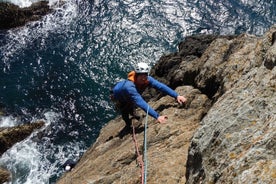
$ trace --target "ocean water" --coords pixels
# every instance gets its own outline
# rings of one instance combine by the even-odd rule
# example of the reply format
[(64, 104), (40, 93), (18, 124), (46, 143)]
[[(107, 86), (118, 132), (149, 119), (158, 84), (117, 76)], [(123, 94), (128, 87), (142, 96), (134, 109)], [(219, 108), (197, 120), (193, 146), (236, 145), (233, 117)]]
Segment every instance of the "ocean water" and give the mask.
[[(0, 118), (0, 127), (14, 126), (23, 123), (43, 120), (47, 123), (44, 128), (33, 133), (30, 137), (8, 150), (0, 159), (0, 165), (10, 170), (13, 174), (11, 184), (42, 184), (55, 183), (57, 179), (64, 172), (61, 165), (68, 159), (78, 160), (81, 156), (96, 139), (102, 126), (117, 115), (109, 99), (109, 87), (119, 80), (126, 77), (127, 72), (131, 70), (132, 65), (142, 60), (153, 66), (162, 55), (176, 51), (178, 44), (188, 36), (194, 34), (236, 34), (245, 33), (261, 35), (276, 22), (276, 0), (211, 0), (207, 1), (187, 0), (162, 0), (158, 1), (144, 0), (128, 0), (124, 1), (114, 0), (66, 0), (62, 3), (57, 0), (48, 1), (56, 10), (40, 20), (15, 29), (0, 31), (0, 107), (5, 113)], [(26, 7), (38, 0), (7, 0), (22, 7)]]

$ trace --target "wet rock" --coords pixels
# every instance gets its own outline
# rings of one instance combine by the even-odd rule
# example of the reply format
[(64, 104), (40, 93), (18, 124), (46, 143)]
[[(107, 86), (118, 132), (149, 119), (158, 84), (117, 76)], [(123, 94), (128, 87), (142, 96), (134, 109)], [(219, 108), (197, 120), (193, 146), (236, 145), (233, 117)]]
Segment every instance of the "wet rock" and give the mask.
[(10, 175), (9, 171), (6, 170), (2, 168), (0, 168), (0, 184), (2, 184), (6, 182), (10, 181)]
[(40, 128), (45, 124), (43, 121), (39, 121), (39, 122), (32, 123), (21, 125), (14, 127), (2, 128), (0, 131), (0, 146), (1, 144), (0, 151), (0, 155), (1, 155), (7, 150), (13, 146), (14, 144), (23, 140), (31, 134), (35, 129), (39, 129)]
[(20, 8), (19, 6), (9, 3), (4, 2), (0, 2), (0, 30), (13, 28), (25, 25), (27, 22), (39, 20), (41, 17), (47, 14), (52, 11), (48, 5), (48, 1), (41, 1), (39, 2), (33, 3), (30, 7), (24, 8)]

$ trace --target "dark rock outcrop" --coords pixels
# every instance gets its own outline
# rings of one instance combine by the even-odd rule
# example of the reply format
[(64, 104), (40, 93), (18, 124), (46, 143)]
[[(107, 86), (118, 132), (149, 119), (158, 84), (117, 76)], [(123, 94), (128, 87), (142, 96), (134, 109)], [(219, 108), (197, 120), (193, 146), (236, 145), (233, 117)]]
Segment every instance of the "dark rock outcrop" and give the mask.
[[(14, 144), (19, 142), (25, 139), (35, 130), (40, 128), (46, 124), (42, 121), (38, 121), (40, 122), (30, 123), (13, 127), (4, 128), (0, 128), (0, 156), (6, 151), (14, 145)], [(11, 176), (10, 172), (5, 169), (0, 167), (0, 184), (4, 183), (9, 181)]]
[(13, 146), (14, 144), (23, 140), (29, 136), (35, 129), (38, 129), (42, 127), (45, 123), (43, 121), (39, 121), (39, 122), (32, 123), (20, 125), (15, 127), (2, 128), (0, 131), (0, 146), (1, 144), (0, 151), (0, 156), (7, 150)]
[(274, 32), (270, 35), (269, 41), (270, 39), (271, 46), (267, 52), (266, 55), (265, 59), (264, 64), (265, 67), (271, 70), (272, 69), (276, 66), (276, 56), (275, 58), (276, 52), (276, 32)]
[[(152, 118), (148, 118), (147, 157), (148, 162), (147, 179), (148, 183), (239, 183), (275, 183), (276, 179), (276, 139), (275, 119), (276, 103), (275, 93), (276, 89), (276, 71), (273, 63), (276, 58), (275, 44), (272, 44), (274, 35), (276, 31), (276, 25), (261, 37), (245, 34), (234, 36), (205, 36), (207, 35), (189, 37), (179, 45), (179, 52), (164, 56), (160, 60), (152, 70), (152, 75), (172, 87), (180, 94), (184, 95), (189, 99), (184, 107), (178, 105), (172, 98), (150, 90), (148, 96), (150, 105), (162, 114), (169, 115), (168, 124), (157, 124)], [(124, 126), (122, 119), (118, 117), (107, 124), (102, 130), (97, 140), (90, 149), (86, 152), (72, 171), (65, 174), (57, 183), (61, 184), (70, 182), (75, 183), (140, 183), (141, 170), (137, 165), (137, 156), (131, 134), (126, 135), (121, 139), (116, 136)], [(143, 153), (143, 130), (146, 117), (139, 121), (134, 120), (134, 124), (140, 152)], [(186, 41), (195, 41), (195, 45)], [(201, 45), (200, 40), (206, 40)], [(272, 63), (267, 67), (268, 61)]]
[(48, 5), (48, 1), (42, 1), (34, 3), (29, 7), (25, 8), (21, 8), (16, 5), (9, 3), (4, 2), (0, 2), (0, 30), (13, 28), (22, 26), (26, 24), (27, 22), (39, 20), (41, 17), (47, 14), (52, 11)]
[(0, 168), (0, 184), (7, 182), (10, 180), (10, 175), (9, 171), (8, 171), (4, 169)]

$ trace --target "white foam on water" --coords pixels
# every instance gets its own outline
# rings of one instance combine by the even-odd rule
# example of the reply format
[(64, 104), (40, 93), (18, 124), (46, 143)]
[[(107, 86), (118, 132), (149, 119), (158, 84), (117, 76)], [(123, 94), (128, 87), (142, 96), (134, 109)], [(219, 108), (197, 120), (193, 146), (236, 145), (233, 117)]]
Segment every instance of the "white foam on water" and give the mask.
[(43, 40), (45, 40), (49, 35), (51, 33), (61, 32), (65, 30), (66, 26), (69, 26), (73, 19), (77, 17), (78, 11), (78, 2), (72, 0), (64, 1), (61, 5), (58, 0), (53, 0), (49, 1), (49, 5), (52, 5), (54, 11), (46, 15), (39, 20), (27, 23), (25, 26), (19, 28), (13, 29), (9, 29), (5, 37), (6, 41), (6, 44), (0, 45), (0, 49), (3, 54), (3, 59), (2, 59), (6, 66), (4, 71), (9, 68), (10, 64), (10, 58), (14, 56), (16, 53), (20, 53), (20, 50), (26, 48), (30, 44), (37, 40), (41, 40), (41, 47), (49, 47), (49, 45), (43, 45)]
[(0, 119), (0, 127), (11, 127), (15, 126), (19, 124), (18, 118), (14, 117), (11, 115), (9, 116), (1, 116)]
[[(11, 171), (12, 175), (12, 180), (11, 182), (15, 184), (24, 183), (28, 183), (29, 177), (27, 177), (28, 174), (29, 173), (33, 173), (34, 170), (39, 170), (40, 164), (40, 159), (42, 156), (40, 152), (38, 151), (36, 143), (31, 141), (30, 139), (26, 139), (26, 140), (22, 142), (17, 144), (5, 153), (3, 155), (1, 159), (0, 158), (0, 163), (10, 171)], [(48, 179), (44, 176), (48, 174), (46, 172), (45, 175), (41, 175), (39, 180), (37, 177), (36, 180), (39, 183), (46, 183), (44, 182)]]
[(33, 134), (26, 139), (16, 144), (2, 155), (0, 159), (0, 166), (8, 169), (12, 174), (12, 178), (11, 182), (6, 184), (32, 184), (36, 183), (43, 184), (48, 184), (49, 180), (52, 176), (61, 174), (63, 172), (61, 166), (68, 158), (78, 158), (80, 150), (82, 145), (78, 143), (66, 143), (66, 145), (60, 145), (58, 146), (51, 143), (51, 138), (45, 137), (39, 137), (39, 134), (49, 130), (47, 130), (52, 123), (58, 123), (59, 119), (61, 118), (61, 114), (51, 111), (47, 111), (44, 115), (45, 126), (40, 130), (35, 131)]

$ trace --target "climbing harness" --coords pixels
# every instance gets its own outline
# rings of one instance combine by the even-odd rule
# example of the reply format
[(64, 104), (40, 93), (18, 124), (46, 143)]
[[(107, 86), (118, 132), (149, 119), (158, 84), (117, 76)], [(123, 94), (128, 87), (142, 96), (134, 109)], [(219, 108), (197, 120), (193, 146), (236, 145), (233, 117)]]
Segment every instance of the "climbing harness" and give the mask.
[(140, 165), (141, 171), (141, 184), (146, 184), (147, 182), (146, 178), (147, 176), (147, 144), (147, 129), (148, 113), (149, 105), (147, 109), (146, 121), (144, 127), (144, 162), (142, 156), (139, 151), (138, 144), (136, 137), (135, 128), (132, 122), (133, 132), (133, 139), (135, 146), (135, 148), (137, 156), (137, 160), (139, 167)]

